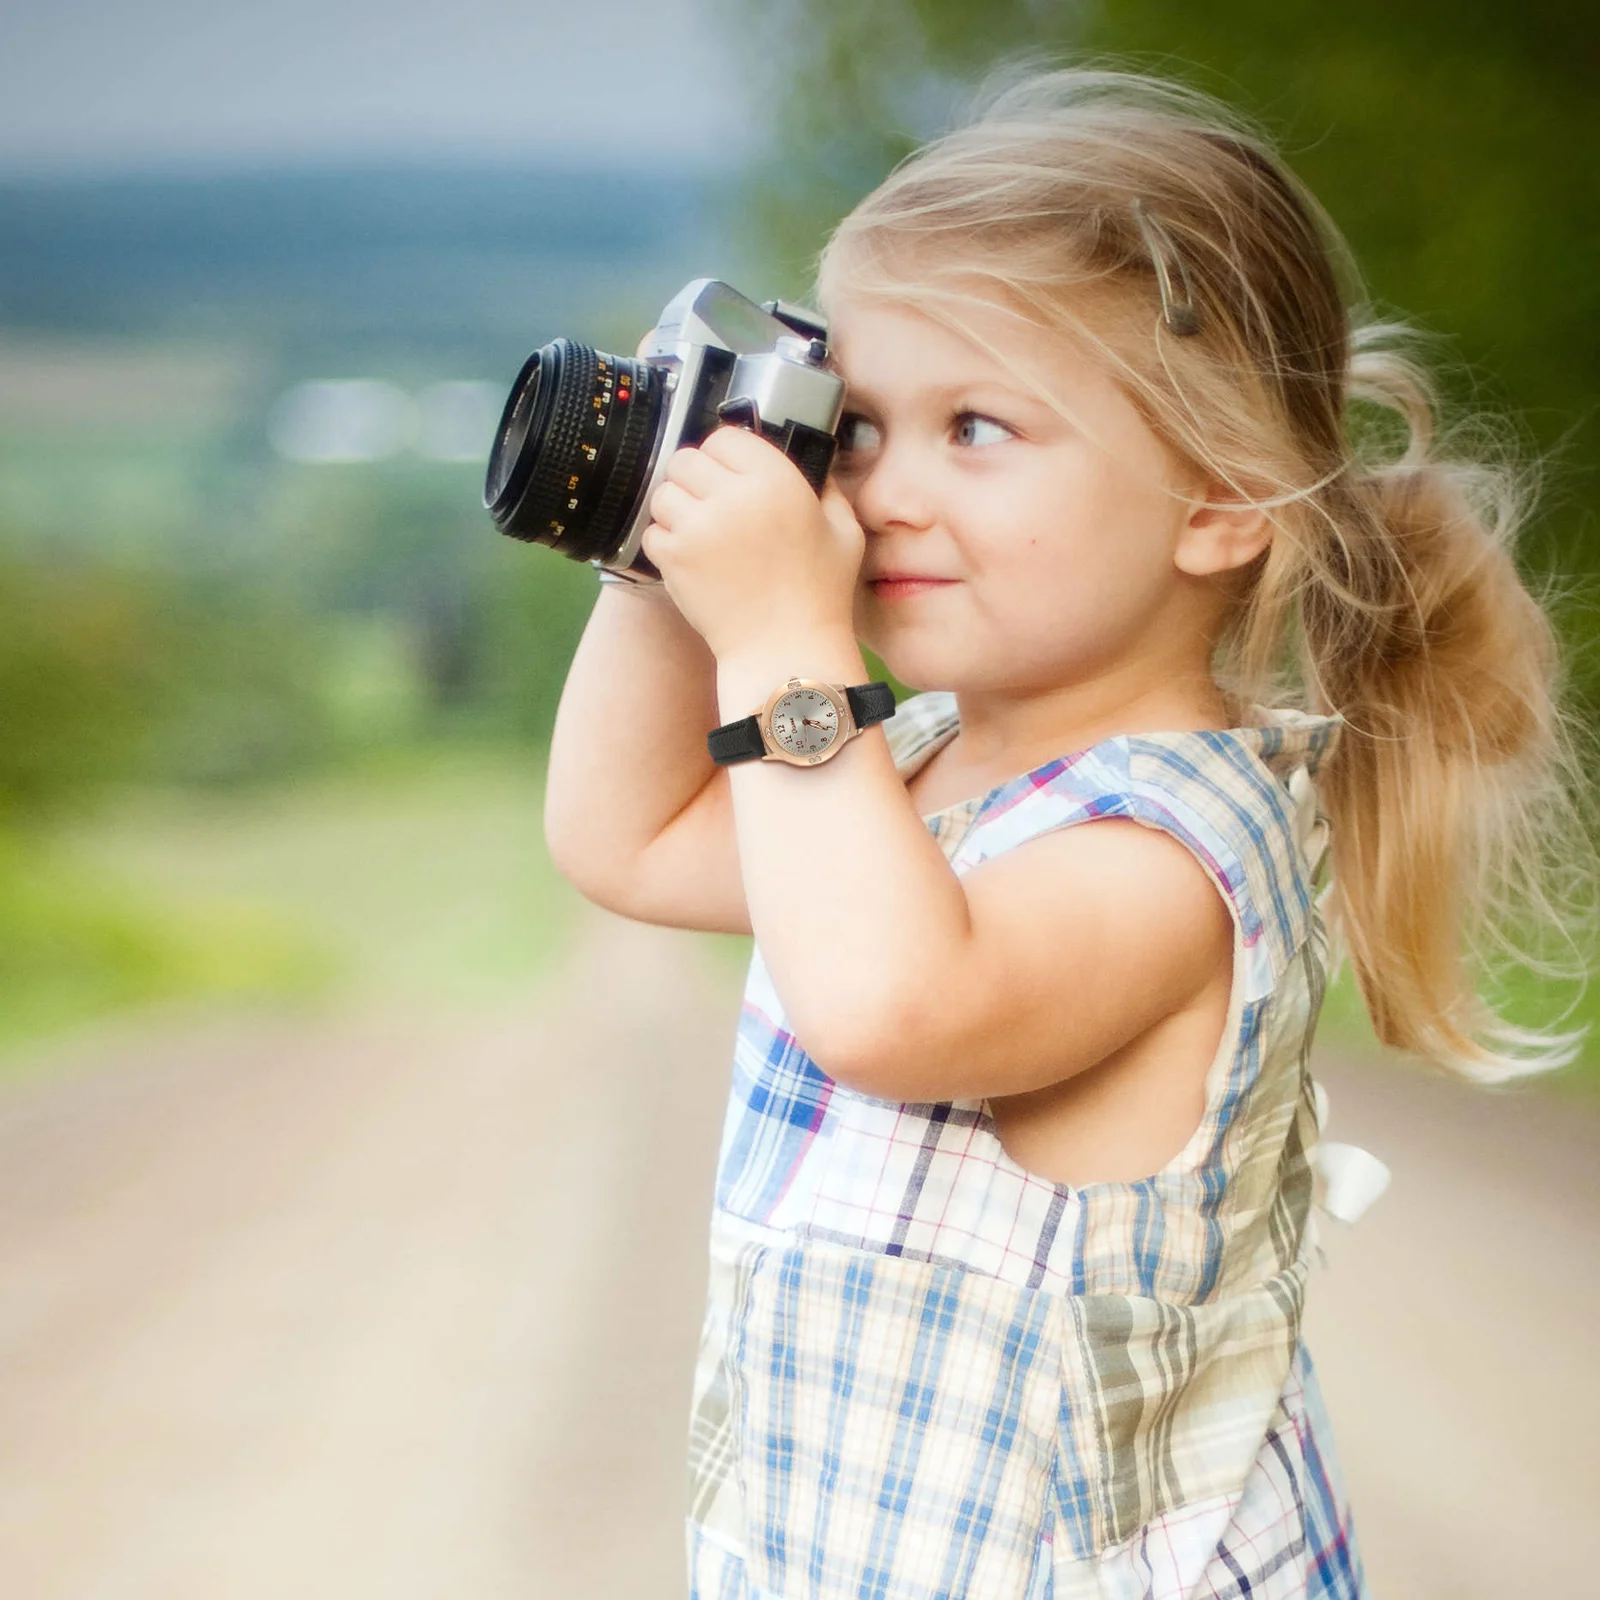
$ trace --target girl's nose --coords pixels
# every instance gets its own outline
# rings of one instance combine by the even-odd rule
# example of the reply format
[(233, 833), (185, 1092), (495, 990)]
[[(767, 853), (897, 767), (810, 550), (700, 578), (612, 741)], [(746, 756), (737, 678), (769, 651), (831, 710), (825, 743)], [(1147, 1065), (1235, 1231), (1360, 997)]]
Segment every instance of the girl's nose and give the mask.
[(849, 490), (856, 516), (864, 528), (879, 531), (892, 527), (919, 529), (929, 527), (935, 518), (934, 498), (930, 488), (931, 461), (917, 462), (915, 451), (907, 445), (886, 444), (875, 451), (871, 463), (855, 474)]

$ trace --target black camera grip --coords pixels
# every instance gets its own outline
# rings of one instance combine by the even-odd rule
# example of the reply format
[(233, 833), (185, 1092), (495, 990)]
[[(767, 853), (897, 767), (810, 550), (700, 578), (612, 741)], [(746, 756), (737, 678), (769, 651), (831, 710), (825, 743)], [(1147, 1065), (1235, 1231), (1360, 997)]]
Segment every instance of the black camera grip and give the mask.
[(793, 461), (816, 493), (821, 495), (837, 449), (837, 436), (792, 420), (779, 428), (763, 423), (754, 401), (746, 397), (724, 402), (717, 409), (718, 423), (746, 428), (771, 442)]
[(791, 422), (784, 428), (782, 437), (774, 441), (795, 464), (817, 494), (821, 495), (837, 449), (837, 438), (833, 435), (801, 423)]

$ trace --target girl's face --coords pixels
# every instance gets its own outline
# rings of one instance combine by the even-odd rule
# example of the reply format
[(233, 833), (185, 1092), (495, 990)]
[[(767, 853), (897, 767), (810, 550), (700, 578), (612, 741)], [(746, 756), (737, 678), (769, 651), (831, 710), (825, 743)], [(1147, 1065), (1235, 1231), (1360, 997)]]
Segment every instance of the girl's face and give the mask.
[[(854, 619), (857, 633), (908, 686), (974, 690), (1056, 687), (1172, 657), (1175, 628), (1193, 653), (1195, 583), (1171, 559), (1192, 500), (1174, 458), (1111, 378), (1064, 340), (1034, 331), (998, 310), (967, 313), (982, 336), (1042, 380), (1084, 426), (1068, 422), (979, 346), (912, 309), (846, 298), (831, 315), (833, 360), (848, 386), (835, 477), (867, 535)], [(891, 581), (896, 575), (935, 580), (918, 585)]]

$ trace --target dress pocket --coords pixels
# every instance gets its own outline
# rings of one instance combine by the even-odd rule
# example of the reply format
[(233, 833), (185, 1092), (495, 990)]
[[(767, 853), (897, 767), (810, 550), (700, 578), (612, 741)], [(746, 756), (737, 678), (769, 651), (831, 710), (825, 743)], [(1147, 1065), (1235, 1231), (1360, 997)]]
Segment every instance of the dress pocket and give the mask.
[(1060, 1306), (1042, 1291), (1019, 1288), (953, 1264), (905, 1259), (809, 1237), (753, 1249), (743, 1259), (734, 1314), (733, 1407), (751, 1583), (764, 1600), (791, 1594), (813, 1600), (934, 1600), (938, 1597), (1026, 1600), (1048, 1577), (1060, 1377)]

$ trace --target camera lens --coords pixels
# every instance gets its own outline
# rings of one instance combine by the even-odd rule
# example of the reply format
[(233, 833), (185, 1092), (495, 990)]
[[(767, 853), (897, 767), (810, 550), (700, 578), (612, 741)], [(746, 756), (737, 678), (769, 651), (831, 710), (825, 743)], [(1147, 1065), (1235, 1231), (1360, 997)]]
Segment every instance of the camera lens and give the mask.
[(531, 355), (508, 397), (490, 457), (483, 500), (499, 530), (518, 539), (543, 544), (577, 561), (611, 557), (620, 548), (635, 515), (654, 450), (667, 391), (664, 371), (645, 362), (618, 357), (560, 337)]

